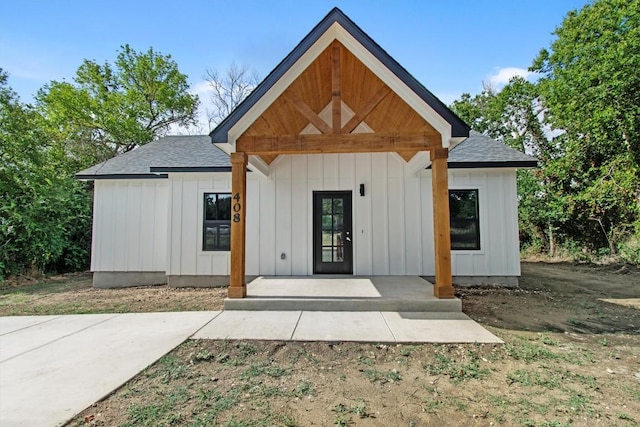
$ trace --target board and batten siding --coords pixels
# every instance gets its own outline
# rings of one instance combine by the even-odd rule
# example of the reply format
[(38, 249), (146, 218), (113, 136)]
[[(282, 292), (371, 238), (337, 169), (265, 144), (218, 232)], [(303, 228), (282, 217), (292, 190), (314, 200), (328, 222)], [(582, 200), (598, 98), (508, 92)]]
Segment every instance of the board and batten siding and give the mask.
[(230, 275), (230, 253), (226, 251), (203, 251), (203, 237), (204, 193), (231, 193), (231, 173), (171, 173), (169, 180), (169, 187), (170, 197), (169, 214), (167, 276), (193, 276)]
[[(272, 165), (272, 174), (269, 180), (248, 172), (246, 210), (247, 214), (246, 275), (313, 275), (312, 222), (312, 195), (314, 191), (351, 191), (353, 199), (353, 258), (355, 275), (417, 275), (432, 276), (434, 271), (433, 216), (431, 190), (431, 170), (425, 170), (416, 175), (408, 171), (404, 160), (393, 153), (282, 155)], [(479, 200), (481, 250), (451, 252), (453, 276), (516, 276), (520, 275), (517, 211), (516, 174), (514, 169), (460, 169), (449, 171), (449, 186), (453, 189), (478, 189)], [(230, 192), (231, 173), (184, 173), (169, 175), (170, 194), (167, 275), (229, 275), (229, 252), (202, 252), (203, 194), (210, 192)], [(359, 195), (359, 184), (365, 184), (365, 197)]]
[(167, 214), (169, 202), (168, 179), (140, 179), (130, 180), (110, 179), (108, 180), (96, 180), (94, 186), (93, 230), (91, 268), (95, 272), (157, 272), (166, 271), (167, 247)]

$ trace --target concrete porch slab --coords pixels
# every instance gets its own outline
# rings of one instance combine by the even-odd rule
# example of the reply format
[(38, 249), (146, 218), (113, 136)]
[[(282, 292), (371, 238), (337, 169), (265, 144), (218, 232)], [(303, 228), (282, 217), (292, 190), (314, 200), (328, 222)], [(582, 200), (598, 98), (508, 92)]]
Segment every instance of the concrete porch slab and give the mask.
[(433, 294), (433, 285), (418, 276), (373, 276), (369, 277), (349, 276), (279, 276), (277, 277), (259, 277), (247, 285), (247, 297), (240, 299), (225, 299), (225, 310), (328, 311), (388, 311), (461, 312), (462, 307), (460, 299), (438, 299)]

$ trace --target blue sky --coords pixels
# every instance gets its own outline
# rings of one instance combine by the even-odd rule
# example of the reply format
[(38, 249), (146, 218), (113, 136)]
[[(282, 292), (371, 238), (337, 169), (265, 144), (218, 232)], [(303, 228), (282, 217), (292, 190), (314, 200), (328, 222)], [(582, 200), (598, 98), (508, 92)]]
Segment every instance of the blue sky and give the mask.
[(10, 74), (9, 83), (25, 102), (29, 102), (40, 87), (51, 80), (71, 80), (84, 58), (101, 62), (114, 60), (120, 46), (127, 43), (140, 52), (151, 46), (158, 52), (172, 55), (182, 72), (187, 74), (194, 91), (200, 93), (203, 103), (207, 102), (202, 83), (205, 70), (211, 68), (223, 71), (233, 62), (252, 67), (263, 77), (336, 5), (441, 100), (448, 104), (465, 92), (476, 93), (481, 92), (483, 80), (499, 86), (515, 72), (526, 69), (542, 47), (548, 47), (553, 38), (552, 33), (569, 11), (583, 7), (588, 0), (511, 0), (333, 1), (219, 1), (77, 0), (3, 1), (0, 10), (0, 66)]

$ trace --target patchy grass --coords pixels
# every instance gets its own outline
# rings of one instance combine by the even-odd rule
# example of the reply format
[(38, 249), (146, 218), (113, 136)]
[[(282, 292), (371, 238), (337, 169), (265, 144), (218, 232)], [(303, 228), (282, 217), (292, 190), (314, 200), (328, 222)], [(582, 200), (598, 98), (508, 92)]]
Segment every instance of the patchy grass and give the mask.
[[(111, 396), (80, 414), (70, 425), (75, 426), (92, 425), (273, 426), (339, 425), (455, 425), (576, 426), (633, 426), (640, 417), (638, 366), (638, 337), (607, 336), (607, 347), (600, 345), (601, 337), (575, 337), (565, 334), (534, 334), (492, 330), (505, 340), (506, 345), (381, 345), (357, 343), (321, 343), (238, 341), (188, 341), (147, 369)], [(83, 421), (89, 414), (95, 416), (89, 424)]]
[[(381, 344), (220, 341), (187, 341), (102, 401), (94, 404), (68, 424), (72, 426), (275, 426), (342, 425), (445, 426), (450, 425), (559, 426), (634, 426), (640, 423), (640, 309), (604, 301), (637, 298), (640, 272), (631, 268), (620, 272), (613, 267), (559, 264), (523, 263), (521, 289), (460, 289), (464, 312), (504, 340), (506, 345), (387, 345)], [(20, 284), (4, 284), (0, 289), (0, 315), (195, 310), (220, 309), (225, 289), (178, 290), (164, 287), (112, 290), (92, 289), (89, 275), (73, 275)]]

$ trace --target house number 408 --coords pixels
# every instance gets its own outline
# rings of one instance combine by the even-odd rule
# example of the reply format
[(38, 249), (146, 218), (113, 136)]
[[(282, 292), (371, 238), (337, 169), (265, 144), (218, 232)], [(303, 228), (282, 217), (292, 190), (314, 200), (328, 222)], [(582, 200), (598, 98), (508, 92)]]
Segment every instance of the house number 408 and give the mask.
[(240, 203), (240, 197), (239, 193), (235, 193), (233, 197), (234, 201), (233, 207), (232, 208), (234, 213), (233, 216), (233, 222), (240, 222), (240, 214), (239, 212), (241, 211), (242, 207)]

